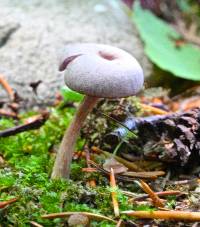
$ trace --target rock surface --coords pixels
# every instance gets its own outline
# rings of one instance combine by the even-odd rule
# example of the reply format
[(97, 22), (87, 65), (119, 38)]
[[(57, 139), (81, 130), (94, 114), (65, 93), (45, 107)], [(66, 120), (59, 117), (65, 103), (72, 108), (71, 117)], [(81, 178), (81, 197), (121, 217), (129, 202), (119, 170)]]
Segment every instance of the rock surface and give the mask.
[[(144, 54), (142, 45), (138, 37), (136, 29), (129, 19), (120, 1), (114, 0), (89, 0), (85, 1), (73, 0), (29, 0), (0, 0), (0, 12), (1, 16), (0, 25), (0, 72), (17, 91), (21, 97), (31, 102), (47, 102), (54, 99), (56, 91), (64, 84), (63, 78), (58, 71), (58, 57), (61, 50), (67, 43), (80, 42), (93, 42), (109, 44), (116, 46), (128, 51), (135, 56), (142, 65), (146, 76), (148, 76), (150, 71), (151, 66)], [(36, 96), (31, 88), (30, 83), (39, 81), (42, 80), (38, 87)], [(0, 98), (4, 96), (5, 92), (0, 92)]]

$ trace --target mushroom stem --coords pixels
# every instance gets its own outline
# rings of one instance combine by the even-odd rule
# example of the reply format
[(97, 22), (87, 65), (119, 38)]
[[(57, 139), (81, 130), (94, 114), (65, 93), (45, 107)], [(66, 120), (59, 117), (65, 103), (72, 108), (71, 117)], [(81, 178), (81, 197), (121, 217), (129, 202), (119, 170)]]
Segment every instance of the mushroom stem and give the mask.
[(83, 101), (80, 105), (75, 116), (74, 117), (70, 125), (65, 132), (64, 136), (61, 143), (60, 147), (58, 151), (54, 165), (53, 170), (51, 177), (53, 179), (61, 178), (65, 178), (67, 179), (69, 178), (70, 170), (70, 166), (72, 159), (73, 154), (75, 145), (80, 132), (80, 130), (87, 116), (92, 110), (93, 108), (96, 104), (99, 98), (89, 96), (85, 96), (84, 100)]

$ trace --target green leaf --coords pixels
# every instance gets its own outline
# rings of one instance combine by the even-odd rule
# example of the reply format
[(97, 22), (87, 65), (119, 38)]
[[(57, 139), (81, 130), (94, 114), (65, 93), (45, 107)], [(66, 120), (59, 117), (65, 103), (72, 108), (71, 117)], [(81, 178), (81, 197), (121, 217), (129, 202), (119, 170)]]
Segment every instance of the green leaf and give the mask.
[(61, 94), (63, 97), (65, 101), (78, 102), (82, 101), (83, 97), (83, 95), (72, 90), (66, 86), (65, 86), (61, 88)]
[(136, 25), (139, 31), (141, 37), (144, 42), (145, 46), (145, 51), (147, 55), (151, 60), (153, 62), (161, 68), (165, 70), (169, 71), (178, 77), (193, 80), (200, 81), (200, 49), (191, 44), (187, 43), (178, 48), (176, 47), (175, 40), (180, 38), (180, 35), (169, 25), (163, 21), (147, 10), (143, 10), (137, 1), (134, 7), (134, 10), (132, 18)]

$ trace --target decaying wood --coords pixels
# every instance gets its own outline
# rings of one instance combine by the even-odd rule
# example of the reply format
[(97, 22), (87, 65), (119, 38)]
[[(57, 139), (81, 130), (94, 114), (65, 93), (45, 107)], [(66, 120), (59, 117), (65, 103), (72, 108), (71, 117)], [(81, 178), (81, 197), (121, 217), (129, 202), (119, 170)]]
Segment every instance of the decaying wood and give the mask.
[[(195, 166), (195, 163), (199, 165), (200, 156), (199, 152), (200, 148), (200, 108), (195, 108), (188, 111), (170, 114), (160, 116), (156, 116), (139, 118), (132, 118), (133, 123), (131, 124), (133, 125), (132, 129), (137, 131), (138, 138), (133, 140), (139, 148), (140, 146), (143, 151), (143, 156), (149, 159), (160, 160), (166, 162), (174, 163), (181, 166)], [(123, 137), (127, 135), (123, 133), (120, 134), (120, 128), (116, 129), (112, 135), (113, 137), (116, 134)]]
[[(189, 163), (194, 163), (199, 160), (200, 138), (200, 108), (195, 108), (195, 109), (181, 113), (177, 113), (165, 116), (165, 119), (159, 119), (152, 122), (145, 122), (145, 121), (138, 125), (138, 133), (140, 140), (144, 146), (144, 155), (151, 156), (151, 153), (159, 159), (165, 161), (170, 162), (174, 162), (178, 163), (183, 166)], [(164, 152), (158, 152), (163, 151)]]

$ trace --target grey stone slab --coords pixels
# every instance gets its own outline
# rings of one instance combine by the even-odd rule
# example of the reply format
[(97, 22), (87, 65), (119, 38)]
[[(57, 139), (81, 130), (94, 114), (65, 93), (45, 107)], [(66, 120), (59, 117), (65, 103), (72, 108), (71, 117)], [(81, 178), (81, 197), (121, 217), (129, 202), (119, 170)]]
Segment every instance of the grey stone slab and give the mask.
[[(0, 0), (0, 12), (1, 16), (0, 27), (0, 72), (18, 92), (20, 96), (30, 101), (36, 100), (42, 102), (46, 102), (53, 99), (59, 88), (65, 84), (62, 76), (58, 71), (58, 56), (64, 46), (69, 43), (78, 42), (93, 42), (109, 44), (116, 46), (128, 51), (135, 56), (142, 65), (146, 76), (150, 74), (151, 66), (144, 54), (143, 47), (135, 27), (131, 22), (120, 1), (114, 0), (25, 0)], [(29, 84), (39, 80), (43, 80), (38, 87), (38, 97), (36, 98)], [(6, 94), (0, 91), (0, 99)]]

